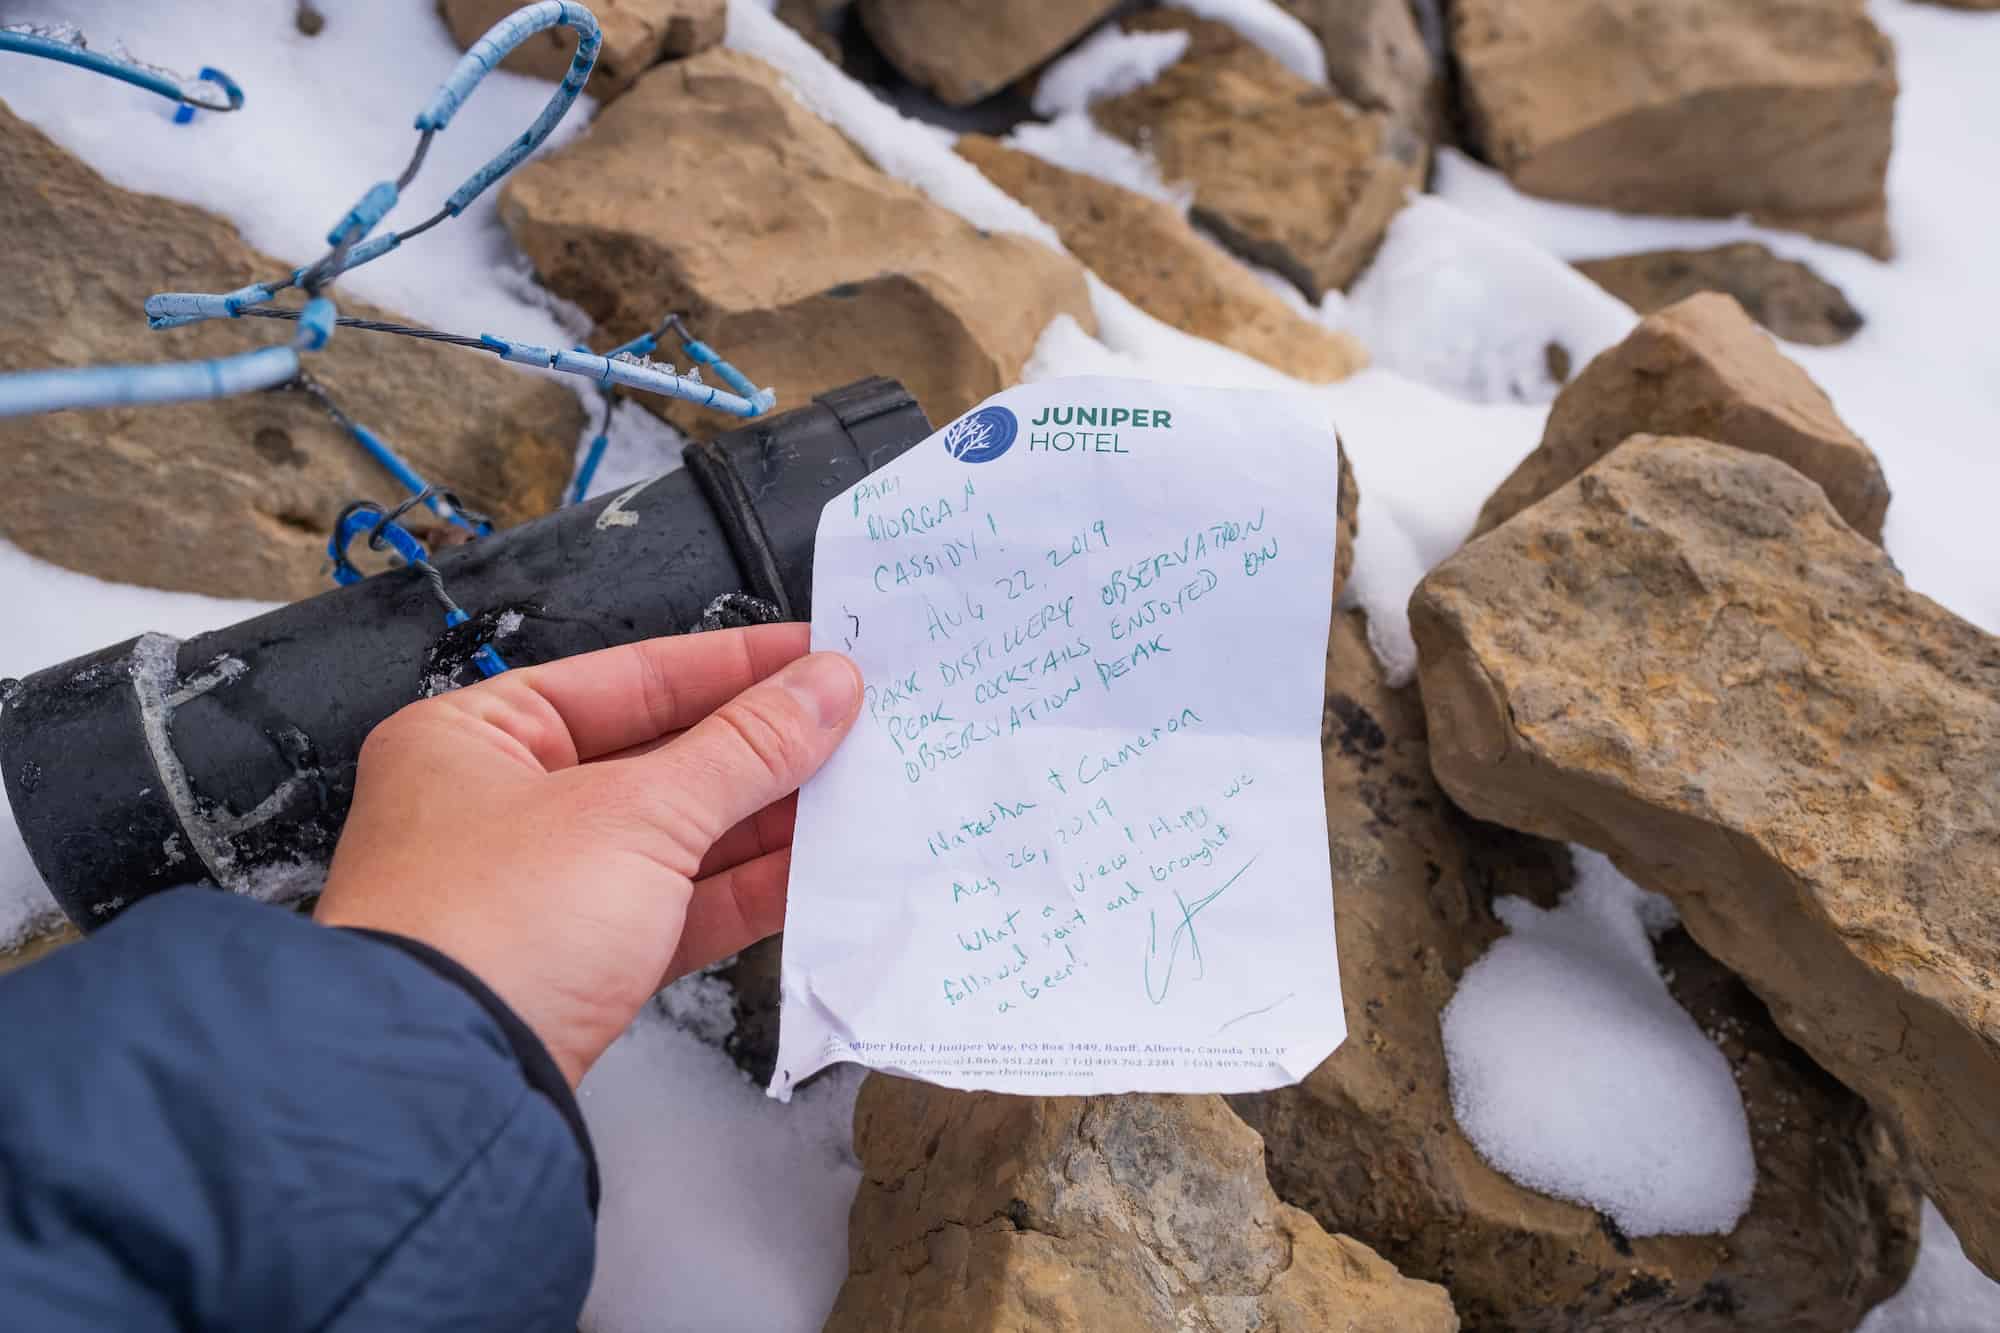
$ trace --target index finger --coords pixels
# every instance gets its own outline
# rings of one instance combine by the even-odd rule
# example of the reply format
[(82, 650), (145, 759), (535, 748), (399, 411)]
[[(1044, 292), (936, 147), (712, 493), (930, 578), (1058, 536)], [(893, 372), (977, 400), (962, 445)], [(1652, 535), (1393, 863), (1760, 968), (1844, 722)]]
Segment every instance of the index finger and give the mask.
[(466, 704), (477, 690), (503, 705), (524, 703), (522, 691), (533, 694), (555, 712), (570, 735), (577, 762), (605, 756), (688, 727), (807, 651), (810, 627), (802, 623), (785, 623), (655, 638), (506, 672), (457, 695)]

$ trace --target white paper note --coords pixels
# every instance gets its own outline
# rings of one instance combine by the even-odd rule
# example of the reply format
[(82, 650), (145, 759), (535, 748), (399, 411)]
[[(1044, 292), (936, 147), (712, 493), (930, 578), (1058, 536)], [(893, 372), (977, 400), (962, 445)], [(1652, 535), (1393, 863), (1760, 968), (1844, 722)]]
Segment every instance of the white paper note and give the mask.
[(954, 1087), (1037, 1094), (1251, 1091), (1299, 1081), (1343, 1039), (1319, 747), (1336, 522), (1336, 443), (1309, 404), (1281, 395), (1092, 378), (1044, 382), (1003, 391), (828, 504), (818, 527), (812, 644), (849, 653), (864, 672), (866, 703), (852, 735), (800, 797), (783, 949), (781, 1033), (773, 1096), (834, 1061), (852, 1061)]

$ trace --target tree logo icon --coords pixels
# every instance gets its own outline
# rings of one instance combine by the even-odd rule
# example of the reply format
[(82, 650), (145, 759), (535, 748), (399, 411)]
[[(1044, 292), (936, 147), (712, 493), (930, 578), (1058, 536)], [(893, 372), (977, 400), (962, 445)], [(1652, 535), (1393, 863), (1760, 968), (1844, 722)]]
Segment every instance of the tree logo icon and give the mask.
[(984, 463), (998, 458), (1011, 447), (1018, 434), (1018, 420), (1013, 412), (1003, 406), (991, 405), (979, 409), (951, 423), (943, 432), (943, 443), (948, 453), (954, 458), (967, 463)]

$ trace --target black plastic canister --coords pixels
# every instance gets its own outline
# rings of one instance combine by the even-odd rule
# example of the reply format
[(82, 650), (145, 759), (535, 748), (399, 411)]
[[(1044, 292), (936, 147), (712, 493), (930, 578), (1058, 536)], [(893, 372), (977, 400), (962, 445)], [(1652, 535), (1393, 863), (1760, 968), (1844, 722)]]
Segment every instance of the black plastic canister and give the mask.
[(721, 594), (745, 592), (775, 605), (783, 619), (808, 618), (815, 530), (826, 501), (931, 433), (922, 409), (897, 382), (875, 377), (823, 395), (807, 406), (687, 448), (684, 469), (436, 555), (447, 589), (474, 621), (449, 631), (418, 573), (399, 569), (186, 641), (151, 633), (0, 686), (0, 774), (30, 855), (64, 911), (83, 930), (96, 929), (134, 901), (172, 886), (206, 880), (232, 890), (271, 896), (318, 882), (349, 806), (357, 755), (368, 730), (400, 706), (475, 675), (468, 662), (482, 637), (491, 637), (510, 665), (525, 665), (694, 627)]

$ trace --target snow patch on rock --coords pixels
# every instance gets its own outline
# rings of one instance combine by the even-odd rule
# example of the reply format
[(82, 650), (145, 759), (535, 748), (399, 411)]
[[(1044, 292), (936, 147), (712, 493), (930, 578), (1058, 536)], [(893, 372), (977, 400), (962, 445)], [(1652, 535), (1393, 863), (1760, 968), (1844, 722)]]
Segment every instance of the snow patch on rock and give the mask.
[(1266, 51), (1295, 75), (1321, 86), (1328, 85), (1325, 54), (1316, 36), (1303, 22), (1270, 0), (1165, 0), (1166, 5), (1231, 26), (1246, 40)]
[(1552, 401), (1569, 376), (1602, 351), (1623, 339), (1637, 323), (1636, 312), (1556, 257), (1434, 196), (1419, 196), (1396, 216), (1373, 263), (1352, 287), (1345, 308), (1347, 327), (1369, 347), (1377, 364), (1473, 401)]
[(1596, 1208), (1629, 1235), (1728, 1233), (1748, 1210), (1757, 1172), (1745, 1112), (1728, 1060), (1673, 997), (1657, 966), (1649, 936), (1673, 924), (1672, 908), (1630, 882), (1602, 855), (1576, 847), (1577, 882), (1554, 910), (1543, 910), (1521, 898), (1502, 898), (1494, 908), (1511, 930), (1466, 972), (1442, 1018), (1455, 1118), (1483, 1158), (1522, 1185)]
[(1127, 32), (1113, 24), (1102, 27), (1068, 53), (1058, 58), (1041, 72), (1031, 104), (1036, 113), (1045, 117), (1086, 110), (1092, 102), (1129, 93), (1149, 84), (1184, 54), (1191, 38), (1186, 31)]
[(649, 1007), (592, 1069), (577, 1094), (602, 1170), (597, 1269), (581, 1322), (584, 1333), (709, 1333), (714, 1330), (802, 1330), (820, 1328), (847, 1269), (846, 1218), (862, 1173), (848, 1146), (853, 1104), (864, 1071), (843, 1065), (800, 1091), (788, 1106), (769, 1100), (719, 1051), (683, 1029), (659, 1007)]
[(1101, 179), (1166, 204), (1185, 214), (1195, 195), (1192, 186), (1166, 182), (1151, 155), (1103, 132), (1085, 112), (1070, 112), (1046, 123), (1026, 122), (1017, 127), (1001, 142), (1065, 169)]

